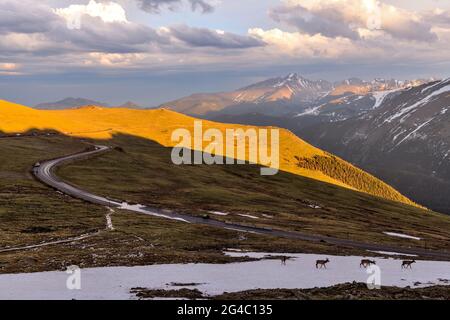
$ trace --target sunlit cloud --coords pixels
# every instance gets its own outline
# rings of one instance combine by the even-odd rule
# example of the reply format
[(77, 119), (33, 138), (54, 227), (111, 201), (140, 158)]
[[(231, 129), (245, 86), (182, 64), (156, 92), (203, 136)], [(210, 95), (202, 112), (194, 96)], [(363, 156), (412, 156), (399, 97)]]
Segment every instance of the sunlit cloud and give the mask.
[(0, 63), (0, 70), (7, 71), (16, 70), (19, 66), (17, 64), (13, 63)]
[(113, 2), (105, 3), (96, 2), (95, 0), (90, 0), (87, 5), (71, 5), (66, 8), (58, 8), (54, 10), (55, 13), (64, 18), (68, 21), (74, 21), (81, 18), (85, 15), (93, 17), (98, 17), (104, 22), (108, 23), (115, 22), (127, 23), (128, 22), (124, 8), (119, 4)]
[(320, 34), (330, 37), (344, 37), (356, 40), (369, 31), (379, 30), (394, 38), (405, 40), (431, 42), (437, 40), (437, 36), (433, 31), (433, 19), (430, 19), (430, 13), (411, 11), (390, 5), (377, 0), (286, 0), (283, 4), (272, 9), (269, 14), (275, 21), (295, 27), (300, 31), (311, 35)]

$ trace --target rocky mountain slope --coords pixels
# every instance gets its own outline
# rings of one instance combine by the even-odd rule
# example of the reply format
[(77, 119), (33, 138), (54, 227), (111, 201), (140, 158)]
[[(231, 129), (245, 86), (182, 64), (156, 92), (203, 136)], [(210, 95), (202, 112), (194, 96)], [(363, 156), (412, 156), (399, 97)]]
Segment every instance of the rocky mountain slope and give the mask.
[(313, 144), (335, 153), (375, 174), (392, 184), (417, 201), (438, 211), (450, 213), (450, 78), (442, 81), (432, 82), (418, 87), (407, 89), (386, 97), (380, 106), (369, 112), (341, 122), (330, 122), (307, 128), (297, 128), (296, 132)]
[(433, 81), (417, 86), (418, 83), (411, 83), (405, 88), (386, 87), (387, 91), (376, 91), (363, 95), (359, 93), (349, 94), (344, 97), (330, 101), (324, 101), (295, 115), (285, 116), (272, 116), (259, 113), (231, 114), (217, 114), (210, 117), (216, 121), (256, 125), (276, 125), (290, 130), (314, 145), (338, 155), (391, 184), (414, 200), (437, 211), (450, 213), (450, 162), (449, 139), (450, 125), (449, 112), (450, 100), (449, 79), (440, 81)]
[(250, 113), (256, 113), (273, 116), (297, 115), (301, 116), (329, 114), (337, 115), (337, 119), (352, 116), (366, 108), (376, 106), (385, 93), (421, 84), (424, 80), (406, 81), (376, 79), (370, 82), (354, 78), (334, 83), (323, 80), (310, 80), (293, 73), (285, 77), (272, 78), (231, 92), (204, 94), (197, 94), (161, 105), (163, 107), (182, 113), (199, 116), (210, 117), (227, 114), (232, 115)]

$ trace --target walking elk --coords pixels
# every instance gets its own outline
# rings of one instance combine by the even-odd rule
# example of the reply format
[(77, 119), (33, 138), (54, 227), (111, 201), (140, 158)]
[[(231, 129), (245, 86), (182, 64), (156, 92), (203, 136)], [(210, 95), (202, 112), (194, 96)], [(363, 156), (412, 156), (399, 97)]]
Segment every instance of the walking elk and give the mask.
[(376, 265), (376, 262), (374, 260), (364, 259), (362, 259), (360, 264), (360, 268), (362, 267), (366, 268), (373, 264), (374, 265)]
[(328, 268), (326, 266), (328, 262), (329, 264), (330, 260), (328, 258), (325, 260), (317, 260), (316, 262), (316, 266), (317, 270), (320, 266), (320, 268), (326, 268), (324, 269)]

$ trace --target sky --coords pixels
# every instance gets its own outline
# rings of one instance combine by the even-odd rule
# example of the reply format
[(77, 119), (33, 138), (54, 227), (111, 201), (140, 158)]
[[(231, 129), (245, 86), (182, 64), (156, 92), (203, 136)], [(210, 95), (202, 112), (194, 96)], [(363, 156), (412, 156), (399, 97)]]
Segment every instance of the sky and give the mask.
[(296, 72), (307, 78), (335, 81), (353, 77), (366, 79), (383, 78), (409, 79), (434, 77), (447, 78), (450, 72), (450, 0), (179, 0), (0, 0), (0, 98), (28, 105), (58, 100), (68, 97), (82, 97), (116, 105), (130, 100), (148, 108), (193, 93), (232, 90), (268, 78)]

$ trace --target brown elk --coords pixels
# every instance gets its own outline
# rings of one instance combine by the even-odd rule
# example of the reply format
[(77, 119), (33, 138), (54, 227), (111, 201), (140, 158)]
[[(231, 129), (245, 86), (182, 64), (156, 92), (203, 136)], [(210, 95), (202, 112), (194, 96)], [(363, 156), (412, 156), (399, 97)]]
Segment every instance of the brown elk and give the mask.
[(287, 261), (289, 258), (290, 257), (283, 256), (279, 259), (281, 260), (281, 265), (284, 265), (285, 266)]
[(360, 268), (362, 267), (366, 268), (373, 264), (374, 265), (376, 265), (376, 261), (367, 259), (363, 259), (360, 264)]
[(320, 268), (323, 268), (323, 266), (326, 270), (327, 266), (326, 268), (327, 263), (331, 262), (330, 261), (328, 258), (325, 260), (317, 260), (316, 263), (316, 268), (318, 269), (320, 265)]
[(412, 269), (412, 264), (417, 262), (414, 260), (405, 260), (407, 261), (403, 261), (402, 264), (402, 269), (406, 269), (408, 268)]

